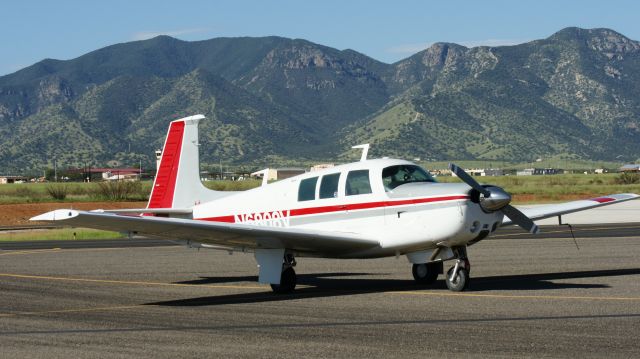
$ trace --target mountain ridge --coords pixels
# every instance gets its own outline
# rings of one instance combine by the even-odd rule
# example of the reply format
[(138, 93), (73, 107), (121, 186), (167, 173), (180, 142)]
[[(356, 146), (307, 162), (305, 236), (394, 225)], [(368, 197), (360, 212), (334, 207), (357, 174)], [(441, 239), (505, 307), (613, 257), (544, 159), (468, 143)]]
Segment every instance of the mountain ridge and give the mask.
[[(262, 166), (265, 160), (285, 162), (297, 158), (311, 160), (347, 159), (350, 145), (372, 141), (372, 154), (425, 159), (479, 159), (528, 160), (534, 157), (562, 156), (566, 158), (621, 159), (633, 160), (640, 157), (640, 43), (609, 29), (582, 29), (573, 27), (560, 30), (549, 37), (518, 45), (494, 47), (470, 47), (442, 42), (389, 65), (352, 50), (339, 50), (304, 40), (273, 36), (265, 37), (219, 38), (190, 42), (162, 36), (147, 40), (111, 45), (69, 60), (44, 60), (11, 74), (0, 77), (0, 166), (13, 170), (42, 168), (61, 158), (68, 164), (144, 161), (151, 164), (153, 150), (162, 144), (168, 122), (176, 116), (204, 113), (210, 120), (202, 122), (203, 162), (252, 163)], [(74, 144), (65, 143), (65, 136), (51, 128), (52, 123), (80, 139)], [(45, 134), (38, 126), (50, 129)]]

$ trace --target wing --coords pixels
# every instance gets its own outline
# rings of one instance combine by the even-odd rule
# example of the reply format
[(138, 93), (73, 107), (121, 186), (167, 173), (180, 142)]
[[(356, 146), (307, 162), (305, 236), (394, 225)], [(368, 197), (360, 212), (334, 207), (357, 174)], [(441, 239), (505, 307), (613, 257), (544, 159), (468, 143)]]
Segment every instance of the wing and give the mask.
[(342, 232), (331, 232), (294, 228), (267, 227), (243, 224), (212, 222), (200, 220), (160, 217), (125, 215), (101, 212), (91, 212), (66, 209), (59, 209), (32, 218), (29, 220), (52, 222), (67, 226), (73, 226), (106, 230), (128, 232), (154, 238), (190, 240), (201, 243), (217, 245), (234, 248), (284, 248), (307, 253), (330, 254), (342, 254), (377, 247), (380, 242), (360, 237), (354, 233)]
[[(534, 207), (532, 208), (519, 208), (519, 210), (532, 220), (539, 220), (543, 219), (580, 211), (613, 204), (635, 199), (640, 198), (638, 194), (628, 193), (626, 194), (615, 194), (591, 199), (574, 201), (558, 204), (554, 204)], [(511, 220), (505, 217), (505, 219), (502, 226), (511, 225), (513, 224)]]

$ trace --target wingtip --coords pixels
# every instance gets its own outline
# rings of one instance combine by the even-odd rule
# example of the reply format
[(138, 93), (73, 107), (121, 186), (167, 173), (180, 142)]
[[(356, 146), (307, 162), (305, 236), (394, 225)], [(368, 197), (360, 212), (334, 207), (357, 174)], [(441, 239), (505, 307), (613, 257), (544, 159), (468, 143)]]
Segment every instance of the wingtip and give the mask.
[(53, 211), (47, 212), (33, 217), (28, 220), (33, 221), (55, 221), (67, 219), (72, 218), (78, 215), (78, 211), (69, 209), (59, 209)]
[(633, 193), (617, 193), (619, 194), (615, 194), (607, 195), (589, 199), (590, 201), (594, 201), (599, 203), (616, 202), (621, 202), (636, 199), (640, 197), (640, 195)]

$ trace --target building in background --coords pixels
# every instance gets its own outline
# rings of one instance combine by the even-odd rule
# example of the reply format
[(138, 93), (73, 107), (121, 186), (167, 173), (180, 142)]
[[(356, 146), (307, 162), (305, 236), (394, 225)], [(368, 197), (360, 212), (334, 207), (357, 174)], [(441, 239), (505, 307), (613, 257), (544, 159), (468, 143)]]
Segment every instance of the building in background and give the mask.
[(517, 176), (538, 175), (553, 175), (562, 174), (564, 170), (552, 168), (527, 168), (529, 169), (525, 169), (517, 171), (516, 174)]
[(318, 164), (311, 167), (310, 168), (310, 172), (312, 172), (335, 167), (335, 164), (331, 163), (326, 163), (324, 164)]
[(623, 172), (640, 173), (640, 164), (628, 164), (619, 168), (619, 172)]
[[(466, 169), (465, 171), (472, 176), (502, 176), (503, 174), (503, 170), (501, 169), (496, 169), (490, 168), (492, 169)], [(454, 175), (455, 176), (456, 175), (452, 173), (452, 175)]]
[(22, 176), (16, 176), (6, 175), (4, 176), (0, 176), (0, 184), (4, 184), (23, 183), (29, 180), (27, 179), (29, 178)]
[(261, 179), (265, 176), (265, 172), (267, 177), (267, 181), (273, 181), (280, 180), (296, 176), (304, 173), (307, 171), (303, 168), (285, 168), (273, 169), (269, 168), (251, 173), (251, 177), (255, 177)]
[(99, 176), (100, 179), (109, 181), (116, 180), (126, 180), (130, 181), (139, 179), (141, 175), (141, 168), (102, 168), (92, 167), (90, 168), (85, 168), (69, 169), (68, 173), (73, 173), (82, 174), (83, 180), (89, 182), (93, 180), (95, 176)]

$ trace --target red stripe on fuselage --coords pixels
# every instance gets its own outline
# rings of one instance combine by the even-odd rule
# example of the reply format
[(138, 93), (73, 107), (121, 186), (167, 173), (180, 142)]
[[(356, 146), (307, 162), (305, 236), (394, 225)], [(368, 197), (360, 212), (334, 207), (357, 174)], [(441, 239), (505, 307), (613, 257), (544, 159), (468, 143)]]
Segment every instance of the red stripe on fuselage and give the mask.
[[(302, 208), (286, 210), (281, 210), (283, 213), (288, 211), (290, 217), (308, 215), (324, 214), (344, 211), (348, 211), (389, 207), (437, 202), (441, 202), (468, 199), (470, 196), (462, 195), (451, 196), (424, 198), (420, 198), (404, 200), (371, 202), (326, 206)], [(198, 218), (198, 220), (202, 220), (218, 222), (235, 223), (235, 216), (240, 216), (246, 214), (238, 214), (236, 215), (231, 215), (203, 218)], [(272, 213), (277, 211), (270, 211), (257, 213), (262, 217), (267, 213)]]
[(171, 208), (172, 206), (180, 159), (185, 123), (183, 122), (172, 122), (170, 126), (165, 144), (163, 150), (161, 161), (159, 166), (149, 202), (148, 208)]

